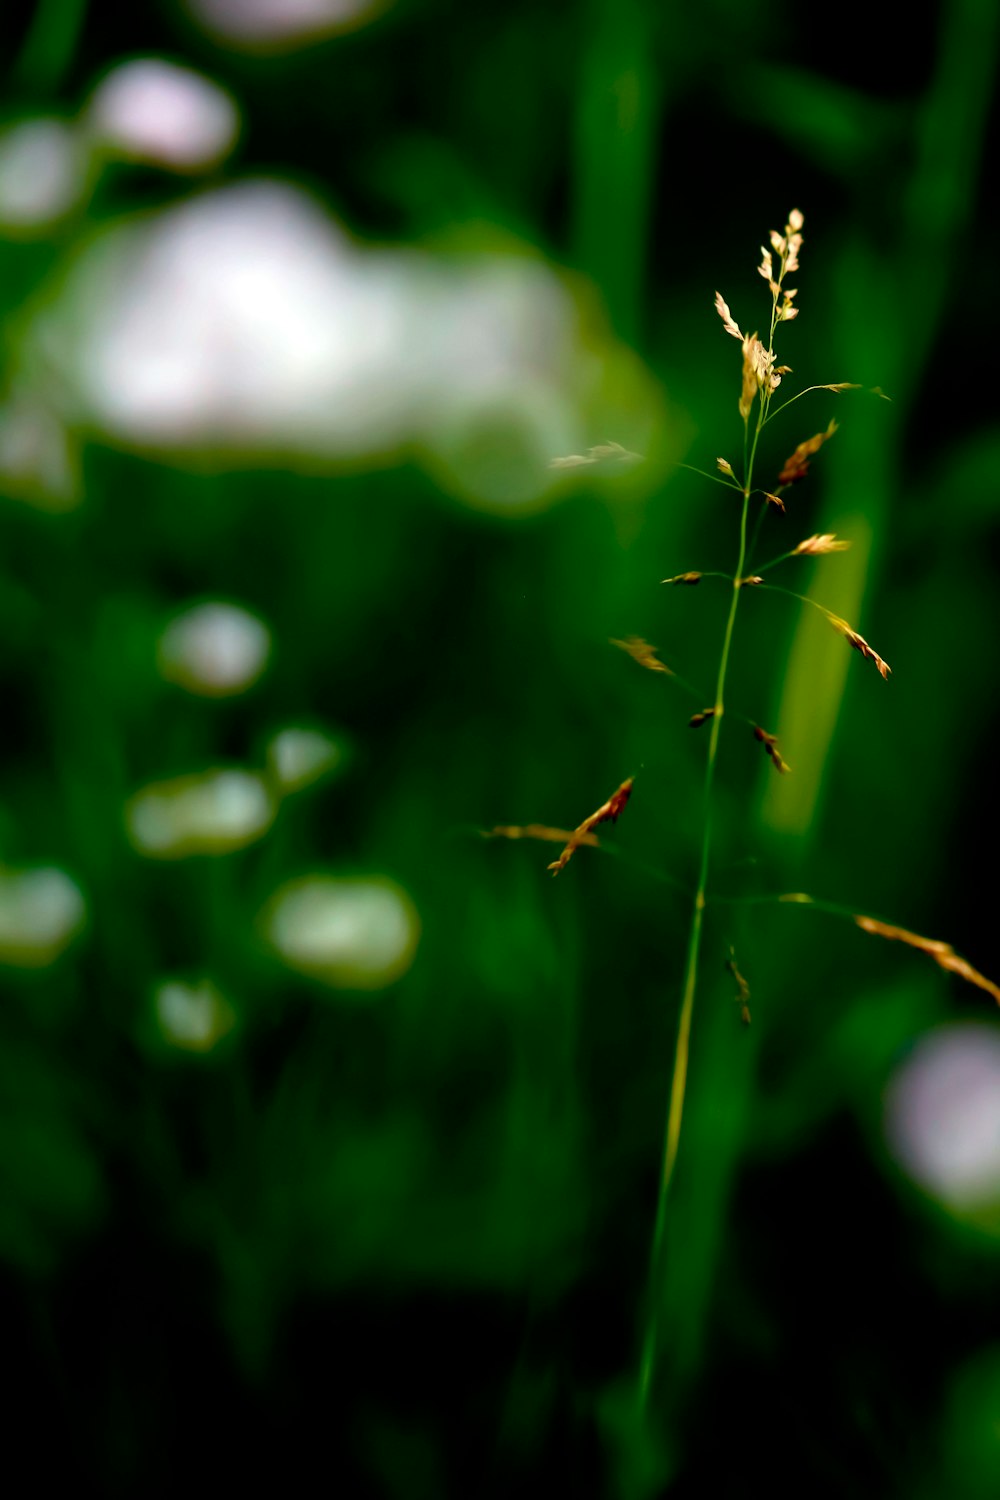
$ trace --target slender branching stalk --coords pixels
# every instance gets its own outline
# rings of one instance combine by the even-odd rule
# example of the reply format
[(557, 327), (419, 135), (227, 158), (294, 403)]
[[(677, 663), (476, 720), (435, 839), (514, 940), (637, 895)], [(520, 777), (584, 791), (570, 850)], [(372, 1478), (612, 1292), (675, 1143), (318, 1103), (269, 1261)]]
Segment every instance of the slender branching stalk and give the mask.
[[(772, 421), (809, 392), (860, 389), (851, 383), (816, 384), (772, 406), (772, 398), (790, 369), (775, 363), (774, 341), (779, 325), (796, 317), (795, 290), (785, 280), (798, 269), (803, 215), (793, 208), (782, 235), (771, 230), (770, 249), (763, 247), (759, 271), (772, 293), (768, 342), (742, 332), (719, 292), (714, 304), (727, 332), (741, 343), (742, 383), (738, 406), (743, 425), (742, 474), (725, 457), (716, 459), (716, 472), (679, 465), (736, 493), (740, 498), (737, 557), (733, 573), (688, 571), (663, 580), (668, 585), (696, 586), (704, 580), (724, 580), (730, 592), (712, 700), (687, 721), (695, 730), (710, 721), (703, 785), (700, 845), (694, 890), (673, 875), (639, 865), (624, 851), (603, 840), (603, 824), (616, 822), (631, 797), (634, 779), (630, 777), (573, 831), (534, 824), (496, 827), (486, 836), (536, 839), (563, 844), (562, 852), (547, 868), (558, 876), (579, 847), (597, 847), (634, 864), (687, 898), (691, 914), (665, 1123), (650, 1253), (637, 1382), (637, 1407), (640, 1418), (650, 1401), (660, 1355), (666, 1235), (670, 1198), (680, 1147), (706, 907), (763, 901), (810, 907), (850, 920), (864, 932), (918, 949), (944, 968), (1000, 1001), (1000, 988), (944, 943), (802, 892), (749, 896), (732, 895), (711, 889), (714, 787), (723, 720), (727, 717), (727, 679), (738, 609), (743, 592), (782, 594), (814, 608), (888, 680), (889, 665), (848, 623), (809, 595), (771, 583), (765, 576), (797, 558), (838, 553), (851, 544), (831, 534), (814, 534), (749, 572), (767, 516), (787, 512), (783, 496), (807, 475), (812, 461), (837, 430), (836, 421), (799, 443), (784, 463), (771, 490), (753, 487), (761, 434)], [(663, 660), (654, 646), (636, 636), (612, 641), (644, 669), (656, 673), (704, 704), (706, 696)], [(552, 460), (553, 468), (572, 468), (599, 463), (632, 463), (639, 457), (607, 442), (582, 454)], [(778, 748), (777, 738), (744, 713), (728, 711), (728, 719), (748, 723), (779, 774), (789, 770)], [(742, 1021), (750, 1024), (749, 989), (730, 948), (726, 966), (736, 981)], [(761, 501), (753, 527), (749, 527), (751, 502), (759, 496)]]
[[(664, 1137), (662, 1163), (650, 1257), (648, 1304), (639, 1375), (639, 1404), (642, 1409), (648, 1400), (656, 1363), (659, 1326), (661, 1268), (669, 1192), (678, 1156), (686, 1090), (692, 1018), (698, 982), (699, 962), (711, 856), (714, 780), (725, 702), (726, 680), (747, 555), (747, 527), (755, 461), (760, 435), (766, 422), (771, 395), (780, 383), (781, 374), (775, 370), (773, 343), (777, 324), (794, 315), (793, 290), (783, 290), (784, 275), (797, 267), (802, 216), (794, 209), (780, 243), (778, 278), (773, 278), (771, 253), (763, 249), (762, 271), (766, 271), (772, 298), (770, 326), (766, 351), (755, 335), (743, 337), (719, 293), (715, 302), (728, 331), (743, 341), (743, 388), (739, 404), (744, 426), (744, 469), (737, 564), (732, 578), (731, 599), (721, 648), (704, 779), (701, 845)], [(757, 417), (751, 433), (750, 417), (756, 397)], [(719, 460), (719, 469), (730, 470), (726, 460)]]

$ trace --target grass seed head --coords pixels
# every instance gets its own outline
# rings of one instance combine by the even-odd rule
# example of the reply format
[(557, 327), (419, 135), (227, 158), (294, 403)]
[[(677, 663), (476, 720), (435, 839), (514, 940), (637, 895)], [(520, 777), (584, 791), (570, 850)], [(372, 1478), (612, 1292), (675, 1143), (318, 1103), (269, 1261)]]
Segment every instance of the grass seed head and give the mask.
[(1000, 987), (977, 970), (966, 960), (960, 957), (948, 943), (926, 938), (911, 931), (882, 922), (874, 918), (862, 915), (855, 915), (854, 920), (862, 930), (889, 940), (897, 940), (926, 953), (945, 970), (953, 973), (989, 994), (1000, 1004)]
[(863, 637), (852, 630), (847, 632), (847, 638), (852, 647), (860, 652), (862, 656), (873, 661), (884, 680), (888, 679), (891, 669), (888, 665)]
[(760, 725), (755, 725), (753, 729), (754, 737), (761, 743), (775, 768), (781, 774), (785, 774), (791, 769), (783, 759), (778, 749), (776, 736), (765, 731)]
[(623, 640), (611, 638), (610, 643), (628, 654), (641, 666), (648, 670), (659, 672), (668, 675), (674, 675), (670, 668), (665, 665), (656, 655), (656, 648), (641, 638), (635, 637), (630, 637)]
[(579, 845), (589, 841), (595, 827), (606, 821), (616, 822), (631, 796), (634, 778), (629, 778), (617, 788), (610, 798), (593, 813), (587, 817), (569, 837), (563, 850), (558, 859), (549, 864), (547, 868), (556, 876), (566, 865)]
[(809, 461), (819, 450), (837, 431), (838, 425), (835, 419), (831, 419), (826, 430), (816, 434), (800, 443), (784, 464), (778, 478), (779, 485), (784, 486), (795, 482), (805, 476), (809, 469)]
[(549, 459), (548, 467), (555, 470), (570, 469), (612, 461), (625, 465), (642, 462), (642, 455), (629, 451), (614, 440), (589, 448), (586, 455), (574, 454)]
[(723, 321), (726, 330), (729, 334), (742, 342), (744, 340), (744, 336), (733, 318), (728, 305), (723, 298), (721, 294), (717, 291), (715, 295), (715, 307)]
[(839, 633), (843, 635), (850, 645), (864, 657), (873, 660), (883, 679), (887, 680), (891, 672), (891, 668), (887, 664), (862, 636), (851, 627), (848, 622), (837, 616), (830, 611), (824, 611), (828, 620)]
[(820, 555), (847, 550), (851, 544), (848, 540), (838, 540), (834, 534), (817, 534), (806, 539), (798, 544), (791, 555)]

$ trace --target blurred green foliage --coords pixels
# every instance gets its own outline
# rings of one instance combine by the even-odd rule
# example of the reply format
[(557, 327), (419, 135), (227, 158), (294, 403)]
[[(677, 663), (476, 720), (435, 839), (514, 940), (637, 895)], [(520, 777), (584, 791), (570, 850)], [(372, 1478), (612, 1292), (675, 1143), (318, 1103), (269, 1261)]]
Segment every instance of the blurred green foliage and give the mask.
[[(5, 412), (29, 379), (61, 419), (0, 482), (0, 685), (5, 709), (0, 818), (0, 1303), (6, 1315), (11, 1459), (81, 1494), (154, 1496), (183, 1484), (324, 1483), (346, 1496), (680, 1495), (766, 1485), (772, 1493), (984, 1497), (997, 1491), (998, 1310), (996, 1237), (925, 1197), (889, 1159), (882, 1092), (918, 1038), (944, 1020), (989, 1017), (990, 1001), (908, 950), (806, 908), (734, 904), (713, 909), (696, 1012), (689, 1100), (668, 1234), (663, 1375), (649, 1428), (634, 1428), (630, 1407), (688, 916), (700, 814), (704, 738), (686, 729), (689, 704), (606, 642), (641, 635), (692, 682), (712, 683), (725, 610), (721, 591), (658, 587), (679, 570), (733, 567), (737, 518), (726, 492), (673, 465), (739, 457), (738, 364), (710, 306), (720, 286), (746, 328), (764, 320), (756, 244), (797, 203), (807, 215), (798, 320), (781, 350), (800, 378), (881, 385), (893, 402), (818, 392), (777, 428), (763, 473), (836, 412), (842, 430), (770, 529), (776, 551), (815, 531), (854, 537), (846, 557), (796, 564), (893, 664), (888, 686), (810, 611), (763, 593), (740, 606), (730, 701), (777, 732), (794, 774), (779, 780), (740, 724), (722, 737), (713, 886), (732, 896), (801, 889), (945, 939), (993, 975), (998, 522), (989, 268), (998, 250), (990, 180), (997, 10), (988, 0), (918, 5), (902, 49), (882, 50), (859, 6), (821, 19), (791, 6), (580, 1), (539, 8), (399, 0), (350, 33), (277, 52), (241, 52), (171, 3), (116, 16), (71, 0), (46, 0), (3, 24), (3, 119), (78, 118), (102, 73), (131, 55), (167, 56), (223, 84), (243, 112), (237, 152), (196, 183), (140, 163), (99, 160), (78, 201), (37, 231), (9, 225), (0, 240)], [(569, 472), (523, 507), (475, 503), (429, 440), (352, 455), (144, 443), (105, 430), (65, 396), (70, 376), (37, 333), (93, 238), (235, 180), (261, 176), (307, 185), (360, 245), (553, 263), (578, 299), (582, 359), (607, 362), (602, 411), (646, 424), (646, 466)], [(364, 963), (402, 922), (398, 966), (364, 983), (283, 958), (268, 934), (268, 902), (290, 881), (327, 874), (404, 893), (371, 927)], [(160, 860), (130, 839), (125, 810), (138, 790), (217, 767), (243, 771), (266, 801), (266, 829), (231, 850)], [(266, 625), (271, 654), (246, 691), (200, 695), (158, 670), (158, 641), (176, 613), (207, 599), (232, 602)], [(548, 845), (481, 838), (497, 823), (575, 826), (629, 774), (637, 785), (606, 856), (583, 849), (553, 882)], [(291, 725), (324, 736), (336, 751), (294, 790), (277, 774), (273, 737)], [(724, 962), (732, 942), (751, 985), (753, 1025), (742, 1029)], [(473, 475), (505, 461), (504, 421), (464, 463)], [(576, 445), (634, 440), (625, 428), (578, 431)], [(331, 910), (331, 943), (368, 931)]]

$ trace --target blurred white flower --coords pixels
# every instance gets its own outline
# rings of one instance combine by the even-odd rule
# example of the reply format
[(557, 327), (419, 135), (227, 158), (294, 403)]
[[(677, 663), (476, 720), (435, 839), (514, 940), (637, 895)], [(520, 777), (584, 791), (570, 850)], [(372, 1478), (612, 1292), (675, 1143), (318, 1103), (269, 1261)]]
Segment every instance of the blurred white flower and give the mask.
[(117, 65), (96, 86), (85, 117), (91, 135), (103, 148), (126, 158), (181, 171), (203, 170), (215, 165), (231, 151), (238, 136), (239, 118), (235, 103), (223, 89), (202, 75), (159, 58), (136, 58)]
[(164, 677), (191, 692), (202, 696), (223, 697), (241, 693), (254, 683), (264, 670), (270, 650), (270, 634), (263, 622), (240, 607), (222, 602), (207, 602), (187, 609), (173, 619), (161, 635), (158, 647), (159, 668)]
[(268, 745), (268, 758), (276, 781), (283, 792), (293, 792), (308, 786), (338, 765), (343, 753), (337, 742), (319, 730), (299, 727), (289, 727), (276, 734)]
[(43, 967), (54, 961), (80, 931), (85, 920), (86, 906), (79, 886), (59, 868), (37, 867), (18, 871), (0, 869), (0, 963), (27, 968)]
[[(320, 461), (351, 461), (416, 449), (458, 494), (495, 506), (529, 505), (556, 489), (547, 459), (574, 446), (591, 407), (602, 410), (598, 428), (648, 452), (652, 386), (633, 358), (610, 341), (588, 348), (574, 298), (552, 270), (531, 255), (444, 255), (358, 247), (301, 189), (259, 180), (209, 192), (98, 237), (76, 263), (57, 305), (40, 319), (37, 336), (75, 394), (81, 425), (102, 428), (116, 440), (153, 449), (309, 455)], [(624, 379), (633, 419), (607, 418), (609, 371)]]
[(216, 769), (149, 785), (134, 795), (126, 806), (126, 826), (135, 850), (150, 857), (172, 859), (203, 854), (224, 854), (244, 847), (264, 835), (274, 819), (275, 807), (261, 777), (238, 769)]
[(371, 14), (383, 7), (374, 0), (187, 0), (188, 8), (205, 29), (235, 45), (272, 50), (286, 50), (336, 32), (351, 29), (367, 20)]
[(413, 959), (419, 935), (419, 919), (407, 893), (385, 877), (339, 877), (316, 875), (288, 882), (273, 895), (261, 918), (265, 936), (285, 962), (299, 971), (339, 988), (380, 989), (404, 973)]
[(888, 1148), (904, 1170), (929, 1194), (954, 1211), (970, 1212), (1000, 1203), (1000, 1033), (978, 1024), (957, 1024), (937, 1029), (924, 1037), (891, 1077), (885, 1096), (885, 1130)]
[(55, 118), (36, 118), (19, 121), (0, 132), (0, 227), (12, 232), (42, 231), (70, 210), (82, 195), (86, 178), (86, 156), (72, 127), (62, 120)]
[(163, 981), (157, 986), (154, 997), (155, 1014), (162, 1035), (170, 1044), (188, 1051), (208, 1052), (232, 1029), (235, 1018), (231, 1008), (212, 981), (205, 979), (195, 983), (175, 979)]

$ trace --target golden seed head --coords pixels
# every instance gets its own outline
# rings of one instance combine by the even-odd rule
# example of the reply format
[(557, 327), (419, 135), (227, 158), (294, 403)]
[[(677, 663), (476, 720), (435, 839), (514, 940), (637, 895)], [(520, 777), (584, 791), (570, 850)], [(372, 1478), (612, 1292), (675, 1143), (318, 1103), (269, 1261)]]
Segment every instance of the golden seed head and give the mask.
[(835, 434), (838, 424), (832, 418), (825, 432), (815, 434), (798, 445), (792, 454), (786, 461), (779, 475), (779, 485), (790, 484), (803, 477), (808, 471), (810, 458)]
[(864, 657), (873, 661), (884, 680), (888, 679), (891, 669), (888, 665), (861, 635), (852, 628), (848, 622), (837, 616), (830, 611), (824, 611), (829, 622), (839, 633), (843, 635), (850, 645)]
[(605, 821), (615, 822), (628, 802), (635, 778), (630, 778), (623, 782), (607, 801), (593, 813), (586, 818), (570, 836), (559, 858), (546, 867), (555, 875), (566, 866), (579, 844), (590, 843), (593, 829)]
[(761, 743), (775, 768), (782, 775), (791, 769), (783, 759), (777, 747), (777, 737), (767, 732), (760, 725), (755, 725), (753, 729), (754, 737)]
[(846, 637), (850, 645), (860, 652), (865, 659), (872, 659), (884, 680), (888, 679), (891, 669), (888, 665), (860, 634), (848, 628), (846, 632)]
[(548, 465), (549, 469), (570, 469), (588, 465), (598, 464), (607, 460), (615, 460), (627, 465), (640, 462), (643, 456), (629, 451), (616, 441), (609, 442), (589, 448), (587, 455), (573, 454), (550, 459)]
[(741, 417), (745, 420), (751, 410), (754, 398), (767, 381), (772, 389), (781, 379), (772, 374), (773, 358), (755, 334), (743, 338), (743, 356), (742, 385), (739, 409)]
[(834, 534), (817, 534), (806, 539), (798, 544), (791, 555), (819, 555), (847, 550), (851, 544), (848, 540), (838, 540)]
[(854, 920), (863, 931), (891, 940), (897, 940), (925, 952), (946, 971), (953, 973), (989, 994), (1000, 1004), (1000, 987), (976, 969), (966, 960), (960, 957), (948, 943), (923, 937), (911, 931), (890, 925), (864, 915), (855, 915)]
[(733, 469), (729, 461), (722, 457), (718, 457), (716, 461), (719, 469), (722, 473), (735, 478)]
[(732, 336), (742, 341), (744, 336), (733, 318), (730, 309), (718, 290), (715, 295), (715, 307), (723, 321), (726, 331)]
[(628, 653), (640, 666), (649, 670), (659, 672), (668, 675), (674, 675), (670, 669), (656, 656), (656, 648), (640, 638), (630, 637), (624, 640), (611, 639), (609, 643)]

